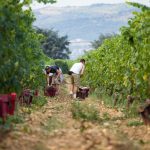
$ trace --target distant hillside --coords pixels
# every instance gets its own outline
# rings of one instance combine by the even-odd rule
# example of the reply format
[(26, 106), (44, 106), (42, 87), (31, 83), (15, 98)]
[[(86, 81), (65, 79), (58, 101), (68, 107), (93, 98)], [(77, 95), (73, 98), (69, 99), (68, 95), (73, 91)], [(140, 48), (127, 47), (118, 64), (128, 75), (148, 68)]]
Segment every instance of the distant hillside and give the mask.
[[(118, 33), (120, 27), (127, 24), (128, 19), (132, 17), (132, 11), (136, 10), (136, 9), (132, 7), (125, 4), (98, 4), (89, 6), (65, 7), (52, 7), (50, 6), (42, 8), (35, 10), (34, 11), (36, 18), (37, 18), (34, 24), (34, 25), (39, 27), (42, 28), (50, 29), (52, 28), (59, 31), (60, 35), (65, 35), (67, 34), (70, 40), (82, 39), (82, 40), (87, 41), (92, 41), (98, 38), (98, 37), (101, 33), (105, 34), (106, 33)], [(77, 44), (77, 48), (75, 48), (75, 44), (71, 46), (71, 50), (77, 49), (82, 51), (81, 53), (83, 54), (83, 44), (80, 49), (79, 47), (82, 44), (75, 43)], [(89, 47), (89, 43), (87, 43), (88, 45), (88, 49), (90, 49)], [(79, 53), (75, 55), (80, 55), (80, 53)]]
[(107, 33), (118, 32), (120, 27), (127, 24), (127, 20), (132, 16), (132, 13), (130, 13), (136, 9), (134, 8), (125, 4), (97, 4), (95, 5), (88, 6), (72, 7), (63, 7), (59, 8), (50, 6), (35, 10), (34, 12), (37, 19), (34, 24), (36, 26), (43, 28), (53, 28), (57, 30), (62, 34), (68, 34), (69, 38), (71, 39), (75, 39), (79, 38), (88, 40), (92, 40), (97, 39), (100, 33)]

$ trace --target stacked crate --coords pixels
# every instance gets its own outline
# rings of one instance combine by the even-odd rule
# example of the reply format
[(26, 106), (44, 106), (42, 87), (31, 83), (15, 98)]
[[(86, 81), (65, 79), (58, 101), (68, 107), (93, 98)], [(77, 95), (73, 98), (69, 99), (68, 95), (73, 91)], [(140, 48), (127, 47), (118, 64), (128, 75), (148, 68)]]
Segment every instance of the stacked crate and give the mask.
[(0, 94), (0, 117), (2, 118), (3, 122), (5, 122), (8, 115), (14, 115), (15, 106), (16, 98), (16, 93), (12, 93), (10, 94)]
[(77, 98), (86, 99), (84, 98), (88, 97), (89, 93), (89, 88), (87, 87), (79, 87), (79, 90), (77, 92)]

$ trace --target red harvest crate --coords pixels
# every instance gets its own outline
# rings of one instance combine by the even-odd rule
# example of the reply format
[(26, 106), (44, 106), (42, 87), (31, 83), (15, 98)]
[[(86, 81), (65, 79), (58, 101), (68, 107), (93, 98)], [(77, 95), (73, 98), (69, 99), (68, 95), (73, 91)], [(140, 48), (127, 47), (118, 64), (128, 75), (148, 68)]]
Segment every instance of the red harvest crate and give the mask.
[(56, 92), (57, 92), (56, 88), (53, 86), (49, 86), (51, 87), (46, 87), (44, 90), (44, 95), (47, 96), (53, 97), (56, 96)]
[(16, 95), (17, 97), (16, 93), (11, 93), (10, 96), (11, 96), (9, 109), (8, 113), (11, 115), (14, 115), (15, 107)]
[(2, 120), (5, 120), (7, 116), (7, 114), (12, 115), (14, 115), (15, 106), (16, 94), (17, 93), (12, 93), (10, 94), (0, 94), (0, 117), (4, 119)]
[(89, 92), (89, 88), (87, 87), (80, 87), (77, 93), (77, 97), (82, 99), (86, 99), (84, 98), (88, 97)]
[(38, 96), (39, 95), (39, 91), (37, 90), (34, 91), (34, 96)]

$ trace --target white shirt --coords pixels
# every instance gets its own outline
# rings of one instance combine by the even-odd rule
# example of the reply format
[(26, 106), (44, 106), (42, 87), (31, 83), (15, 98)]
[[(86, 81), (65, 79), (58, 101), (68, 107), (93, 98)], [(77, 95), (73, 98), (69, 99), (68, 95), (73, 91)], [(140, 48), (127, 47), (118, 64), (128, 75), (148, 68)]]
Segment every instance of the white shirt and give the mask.
[(83, 74), (84, 68), (84, 67), (83, 63), (79, 62), (80, 63), (76, 63), (71, 67), (70, 71), (71, 71), (76, 74)]

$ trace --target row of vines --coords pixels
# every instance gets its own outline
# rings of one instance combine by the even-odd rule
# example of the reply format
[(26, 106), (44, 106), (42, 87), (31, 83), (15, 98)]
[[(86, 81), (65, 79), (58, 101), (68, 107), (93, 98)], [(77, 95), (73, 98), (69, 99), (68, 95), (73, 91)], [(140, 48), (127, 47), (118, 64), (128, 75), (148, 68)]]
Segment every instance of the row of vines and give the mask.
[(108, 94), (113, 96), (113, 93), (121, 93), (125, 97), (129, 95), (140, 97), (140, 99), (150, 98), (150, 8), (136, 3), (129, 3), (129, 4), (140, 8), (142, 10), (138, 12), (134, 12), (134, 17), (128, 20), (128, 27), (123, 27), (119, 30), (121, 31), (120, 35), (115, 36), (110, 39), (105, 40), (101, 46), (96, 50), (91, 51), (85, 55), (85, 59), (87, 60), (86, 67), (85, 75), (83, 79), (83, 84), (88, 85), (93, 89), (94, 89), (100, 93)]
[[(6, 0), (4, 1), (0, 1), (0, 93), (8, 93), (13, 91), (15, 92), (19, 92), (25, 87), (34, 88), (43, 83), (42, 70), (44, 66), (44, 62), (46, 57), (41, 50), (41, 46), (40, 41), (43, 37), (37, 33), (33, 27), (33, 23), (35, 19), (32, 11), (31, 6), (32, 1), (28, 0), (21, 0), (23, 1), (15, 0)], [(56, 1), (52, 0), (36, 0), (39, 2), (50, 2), (52, 3)], [(41, 80), (38, 79), (41, 78)]]

